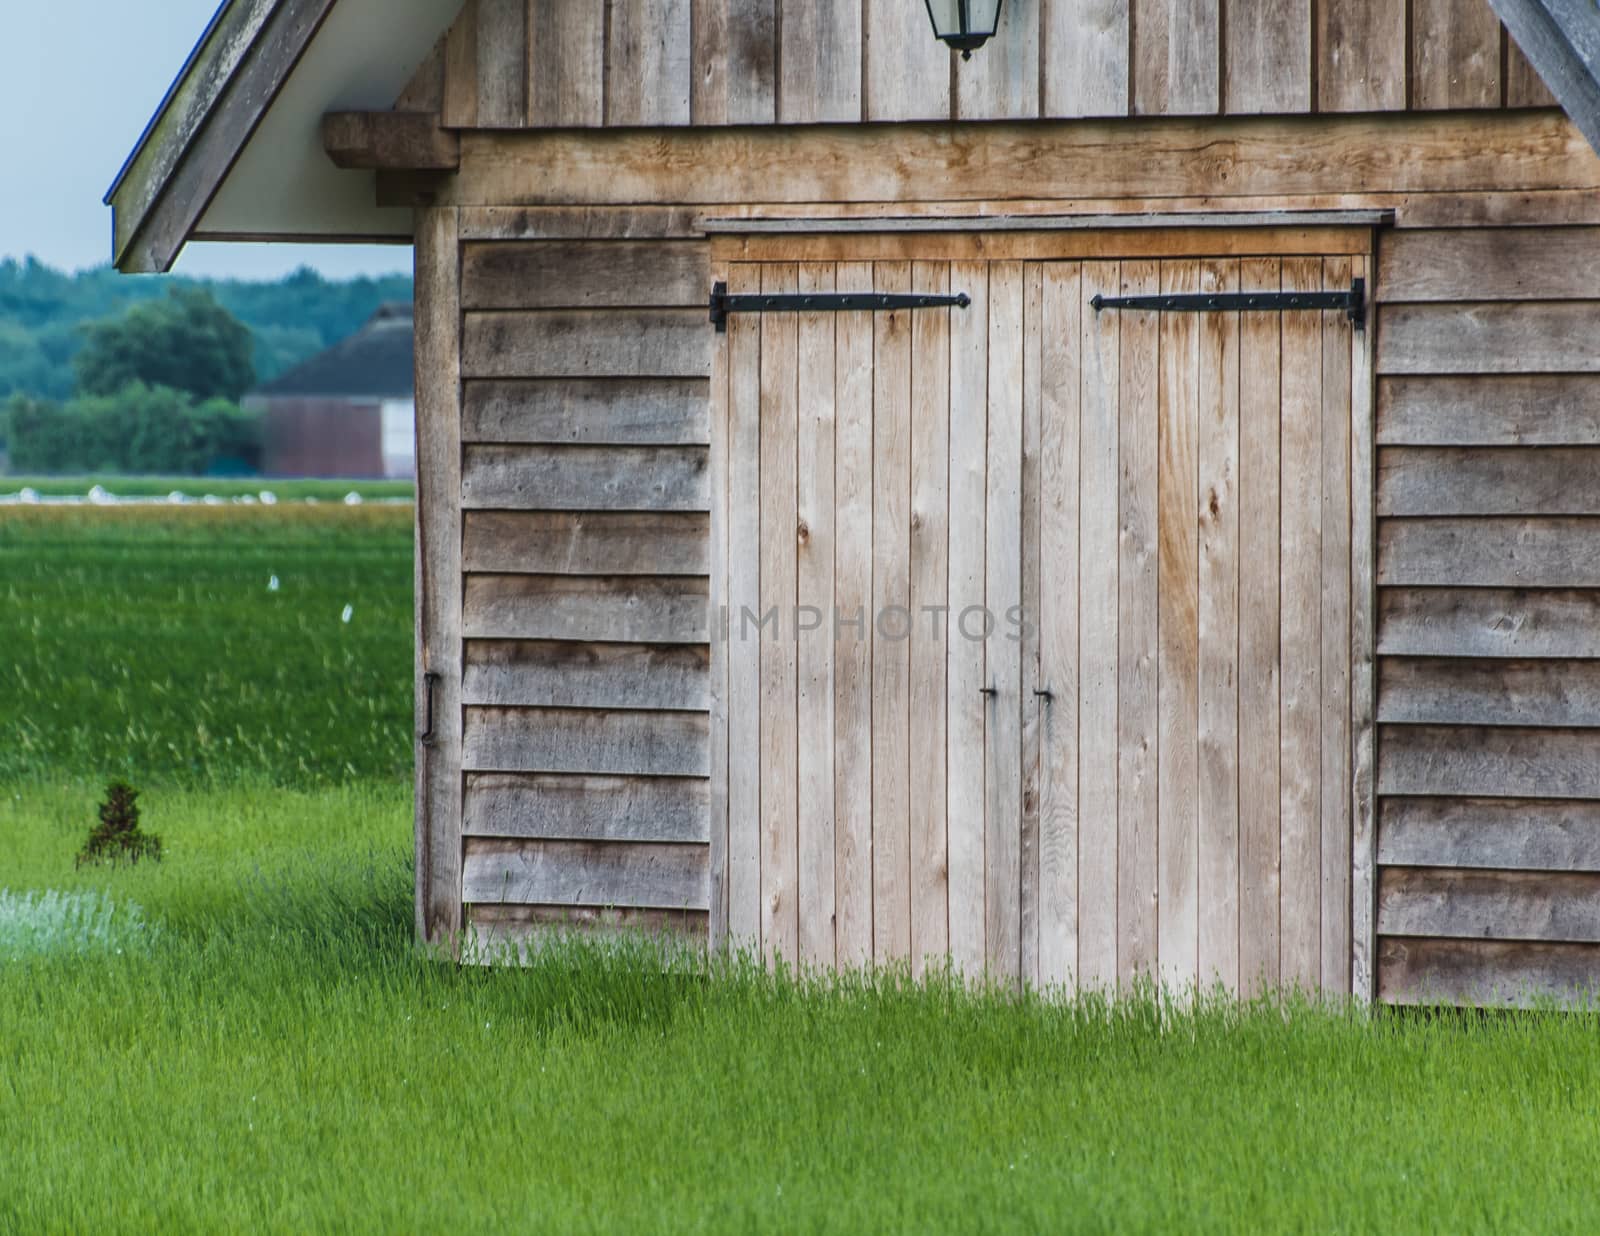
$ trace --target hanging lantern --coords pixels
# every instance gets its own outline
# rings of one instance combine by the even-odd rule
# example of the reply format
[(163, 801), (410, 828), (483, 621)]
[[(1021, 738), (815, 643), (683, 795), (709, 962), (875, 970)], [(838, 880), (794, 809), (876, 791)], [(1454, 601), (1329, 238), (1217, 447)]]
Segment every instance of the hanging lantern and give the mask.
[(1003, 0), (926, 0), (928, 11), (937, 37), (962, 53), (964, 59), (970, 59), (972, 51), (980, 47), (996, 33)]

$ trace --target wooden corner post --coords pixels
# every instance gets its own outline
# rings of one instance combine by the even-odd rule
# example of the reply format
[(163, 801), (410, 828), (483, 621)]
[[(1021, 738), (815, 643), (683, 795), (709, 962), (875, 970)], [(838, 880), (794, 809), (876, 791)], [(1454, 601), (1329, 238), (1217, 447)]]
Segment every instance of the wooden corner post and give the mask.
[(417, 211), (415, 238), (415, 381), (417, 490), (415, 535), (416, 589), (416, 913), (418, 941), (454, 951), (461, 928), (462, 806), (462, 573), (460, 403), (460, 276), (458, 210), (442, 208)]

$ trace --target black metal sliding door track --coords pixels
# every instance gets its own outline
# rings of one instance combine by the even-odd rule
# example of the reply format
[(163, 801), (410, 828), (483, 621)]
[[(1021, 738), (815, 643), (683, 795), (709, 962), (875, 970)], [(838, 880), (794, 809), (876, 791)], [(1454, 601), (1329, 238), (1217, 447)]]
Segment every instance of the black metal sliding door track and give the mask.
[(965, 292), (954, 295), (861, 293), (728, 294), (726, 282), (714, 284), (710, 299), (710, 319), (718, 333), (725, 333), (727, 316), (736, 313), (788, 312), (793, 313), (851, 312), (863, 311), (872, 312), (949, 307), (966, 308), (972, 302)]
[(1365, 280), (1355, 278), (1349, 291), (1316, 291), (1164, 294), (1110, 298), (1098, 294), (1089, 302), (1095, 310), (1126, 309), (1165, 312), (1249, 311), (1268, 312), (1319, 310), (1339, 310), (1344, 312), (1357, 330), (1363, 329), (1365, 321)]

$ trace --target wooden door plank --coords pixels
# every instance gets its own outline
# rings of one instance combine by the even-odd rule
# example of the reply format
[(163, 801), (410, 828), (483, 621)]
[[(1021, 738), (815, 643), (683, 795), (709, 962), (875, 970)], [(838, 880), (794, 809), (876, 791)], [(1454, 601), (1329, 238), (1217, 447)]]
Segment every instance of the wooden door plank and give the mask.
[[(1052, 263), (1043, 267), (1040, 436), (1038, 483), (1040, 511), (1037, 530), (1024, 533), (1037, 536), (1039, 655), (1038, 686), (1047, 693), (1039, 712), (1038, 769), (1039, 942), (1038, 982), (1073, 994), (1079, 984), (1079, 791), (1080, 491), (1080, 475), (1084, 470), (1079, 410), (1084, 402), (1082, 348), (1084, 295), (1079, 263)], [(1107, 402), (1102, 391), (1094, 397), (1103, 405)], [(1114, 806), (1106, 813), (1114, 826)], [(1109, 522), (1113, 541), (1115, 511)]]
[(1600, 588), (1600, 519), (1577, 517), (1518, 518), (1512, 517), (1455, 518), (1384, 520), (1378, 531), (1378, 581), (1381, 585), (1546, 588)]
[[(1370, 1004), (1375, 992), (1375, 935), (1373, 927), (1376, 852), (1375, 719), (1376, 576), (1374, 475), (1375, 463), (1372, 359), (1374, 344), (1371, 330), (1352, 335), (1351, 344), (1351, 664), (1352, 804), (1351, 974), (1352, 994), (1358, 1003)], [(1352, 267), (1353, 278), (1369, 275), (1369, 259), (1356, 258)]]
[[(873, 465), (873, 317), (866, 313), (845, 313), (837, 317), (835, 591), (838, 613), (835, 632), (836, 946), (840, 966), (863, 966), (873, 960), (872, 709), (872, 651), (869, 610), (872, 604), (874, 474)], [(839, 291), (872, 291), (873, 267), (866, 263), (840, 263), (836, 278)]]
[(522, 128), (526, 119), (526, 70), (528, 51), (527, 0), (477, 0), (476, 53), (475, 57), (477, 90), (475, 128)]
[(1407, 101), (1407, 40), (1405, 4), (1375, 4), (1368, 0), (1319, 0), (1315, 46), (1319, 59), (1314, 71), (1318, 87), (1318, 110), (1324, 112), (1367, 112), (1405, 109)]
[[(761, 542), (759, 537), (761, 421), (761, 321), (756, 315), (735, 315), (730, 321), (725, 345), (728, 356), (728, 633), (727, 662), (728, 696), (728, 939), (732, 948), (759, 950), (761, 945), (760, 640), (746, 616), (760, 613)], [(760, 267), (740, 264), (729, 268), (729, 292), (748, 295), (760, 291)]]
[[(1199, 897), (1198, 751), (1199, 669), (1198, 449), (1200, 316), (1182, 312), (1161, 315), (1158, 412), (1157, 603), (1157, 912), (1160, 985), (1171, 997), (1191, 998), (1198, 978)], [(1173, 294), (1199, 291), (1200, 271), (1197, 261), (1162, 262), (1160, 291)]]
[(865, 0), (866, 72), (865, 120), (873, 122), (916, 120), (947, 120), (952, 117), (952, 53), (932, 36), (925, 7), (894, 0)]
[(1130, 100), (1129, 77), (1130, 28), (1126, 0), (1041, 0), (1041, 34), (1044, 44), (1043, 112), (1045, 116), (1066, 118), (1128, 115)]
[[(1240, 319), (1236, 314), (1206, 314), (1199, 317), (1198, 514), (1199, 521), (1198, 712), (1199, 791), (1198, 796), (1198, 982), (1207, 989), (1218, 983), (1231, 993), (1239, 990), (1240, 885), (1239, 686), (1240, 611), (1239, 607)], [(1239, 263), (1211, 261), (1200, 263), (1200, 291), (1228, 293), (1240, 290)]]
[(1559, 374), (1450, 377), (1393, 377), (1379, 382), (1378, 443), (1385, 446), (1547, 446), (1600, 444), (1600, 376)]
[(949, 580), (947, 718), (948, 816), (950, 948), (954, 966), (969, 977), (981, 974), (985, 963), (985, 737), (987, 669), (984, 640), (989, 314), (989, 268), (986, 263), (954, 263), (950, 283), (973, 298), (970, 308), (951, 314), (951, 411), (949, 473)]
[(1378, 789), (1380, 794), (1589, 799), (1600, 797), (1600, 729), (1574, 729), (1430, 726), (1387, 725), (1380, 728)]
[[(711, 497), (708, 564), (710, 577), (710, 713), (711, 775), (707, 793), (706, 827), (709, 843), (709, 882), (708, 945), (713, 954), (726, 954), (729, 943), (729, 791), (730, 787), (729, 708), (729, 533), (732, 493), (730, 481), (731, 361), (727, 337), (714, 346), (710, 394), (706, 409), (710, 459)], [(712, 271), (717, 281), (728, 282), (727, 266), (718, 264)]]
[[(946, 764), (947, 640), (944, 621), (949, 592), (950, 343), (951, 310), (929, 310), (912, 316), (911, 528), (910, 603), (914, 624), (910, 649), (911, 885), (912, 908), (911, 941), (913, 972), (920, 976), (941, 965), (949, 950), (948, 821)], [(935, 295), (950, 293), (950, 267), (943, 263), (917, 263), (913, 269), (913, 291)]]
[[(910, 536), (912, 348), (910, 310), (875, 314), (873, 360), (872, 687), (873, 955), (879, 964), (909, 959), (911, 939), (910, 763)], [(879, 263), (874, 268), (874, 291), (895, 294), (911, 291), (910, 263)]]
[[(418, 482), (415, 515), (415, 662), (414, 666), (416, 803), (416, 929), (419, 941), (452, 948), (461, 926), (461, 822), (463, 602), (460, 493), (459, 268), (458, 211), (448, 208), (418, 212), (415, 247), (415, 283), (425, 297), (415, 323), (416, 415)], [(430, 742), (420, 740), (432, 725)]]
[[(1351, 987), (1351, 674), (1352, 546), (1351, 517), (1352, 325), (1342, 314), (1322, 314), (1323, 346), (1321, 432), (1321, 724), (1321, 991), (1333, 995), (1349, 994)], [(1323, 287), (1349, 287), (1353, 269), (1349, 258), (1324, 260)]]
[[(1273, 313), (1241, 314), (1240, 345), (1239, 602), (1240, 606), (1239, 685), (1240, 906), (1240, 993), (1248, 998), (1277, 986), (1280, 976), (1280, 820), (1281, 710), (1280, 606), (1281, 467), (1280, 434), (1281, 315)], [(1241, 291), (1278, 291), (1281, 286), (1281, 263), (1275, 259), (1246, 259), (1241, 262)]]
[[(1075, 961), (1080, 989), (1107, 992), (1118, 985), (1119, 889), (1119, 623), (1120, 609), (1119, 436), (1121, 315), (1081, 311), (1081, 496), (1077, 504), (1081, 520), (1078, 589), (1081, 604), (1076, 705), (1078, 716), (1078, 949)], [(1085, 262), (1079, 304), (1087, 305), (1096, 294), (1121, 295), (1121, 269), (1116, 262)], [(1052, 797), (1059, 789), (1052, 776)], [(1070, 663), (1071, 649), (1062, 655)]]
[(1041, 15), (1037, 3), (1009, 6), (994, 37), (970, 60), (954, 59), (956, 96), (955, 115), (962, 120), (1034, 119), (1040, 112), (1040, 60)]
[[(835, 964), (835, 877), (834, 682), (835, 410), (836, 388), (835, 351), (837, 314), (809, 314), (799, 317), (798, 417), (797, 584), (798, 702), (799, 955), (804, 964), (830, 967)], [(813, 264), (799, 268), (799, 291), (826, 294), (837, 290), (834, 264)]]
[(692, 58), (691, 0), (610, 0), (605, 52), (604, 108), (606, 126), (638, 126), (659, 127), (689, 124), (691, 116)]
[[(1157, 833), (1158, 649), (1158, 597), (1159, 317), (1150, 311), (1121, 312), (1119, 420), (1120, 520), (1118, 655), (1118, 978), (1122, 985), (1156, 977), (1158, 869)], [(1149, 295), (1159, 292), (1159, 263), (1143, 260), (1122, 265), (1122, 294)]]
[(1600, 803), (1516, 799), (1456, 798), (1391, 798), (1383, 800), (1378, 860), (1385, 865), (1513, 870), (1600, 872)]
[(1547, 301), (1395, 305), (1385, 309), (1378, 344), (1379, 373), (1391, 374), (1520, 373), (1600, 373), (1600, 332), (1594, 331), (1594, 308), (1591, 302)]
[(1021, 502), (1019, 541), (1021, 582), (1019, 623), (1021, 740), (1020, 744), (1019, 933), (1019, 960), (1022, 983), (1035, 987), (1040, 986), (1041, 868), (1040, 837), (1040, 743), (1044, 701), (1040, 694), (1040, 587), (1041, 467), (1043, 379), (1043, 264), (1030, 263), (1023, 266)]
[(1384, 587), (1379, 595), (1377, 651), (1381, 654), (1441, 657), (1542, 658), (1600, 658), (1600, 592), (1589, 590), (1521, 590), (1440, 586), (1420, 588)]
[[(1312, 991), (1320, 981), (1321, 755), (1322, 734), (1321, 547), (1323, 314), (1288, 311), (1282, 320), (1282, 451), (1281, 768), (1280, 791), (1281, 865), (1281, 983)], [(1296, 257), (1283, 262), (1284, 290), (1313, 290), (1322, 287), (1321, 261)]]
[(1133, 112), (1142, 115), (1180, 115), (1217, 113), (1220, 102), (1220, 0), (1132, 0)]
[(999, 981), (1014, 982), (1020, 973), (1021, 795), (1021, 652), (1018, 637), (1022, 598), (1022, 532), (1023, 344), (1024, 269), (1021, 263), (996, 263), (991, 266), (988, 297), (989, 360), (985, 546), (985, 624), (994, 626), (987, 642), (985, 752), (984, 858), (985, 862), (985, 954), (989, 973)]
[(527, 125), (531, 128), (595, 127), (604, 124), (604, 5), (570, 3), (566, 0), (528, 0), (527, 31)]
[(1310, 0), (1231, 0), (1227, 7), (1224, 58), (1223, 110), (1229, 113), (1295, 114), (1311, 111), (1311, 81), (1312, 21)]
[(1462, 5), (1451, 0), (1411, 0), (1411, 108), (1421, 110), (1497, 108), (1501, 102), (1501, 25), (1490, 5)]
[[(774, 614), (777, 623), (760, 633), (760, 747), (762, 956), (795, 964), (799, 956), (797, 789), (798, 747), (796, 703), (798, 666), (793, 624), (797, 590), (797, 555), (798, 323), (795, 314), (761, 315), (760, 594), (762, 619)], [(797, 292), (799, 271), (792, 265), (763, 266), (761, 292), (779, 295)]]
[(831, 4), (809, 3), (783, 7), (781, 82), (778, 98), (780, 123), (790, 124), (833, 123), (859, 123), (863, 118), (862, 64), (863, 54), (862, 3)]

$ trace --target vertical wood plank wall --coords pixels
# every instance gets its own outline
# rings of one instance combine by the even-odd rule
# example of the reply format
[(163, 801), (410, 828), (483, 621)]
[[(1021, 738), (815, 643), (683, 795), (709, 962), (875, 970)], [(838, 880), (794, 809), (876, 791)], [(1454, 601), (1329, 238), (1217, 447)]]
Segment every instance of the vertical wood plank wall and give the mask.
[(1146, 115), (1271, 114), (1552, 106), (1552, 100), (1482, 0), (1173, 0), (1007, 0), (1000, 34), (979, 54), (964, 62), (937, 43), (918, 0), (577, 0), (468, 0), (446, 41), (443, 121), (447, 127), (514, 128), (752, 124)]
[(1378, 780), (1377, 977), (1380, 998), (1401, 1003), (1433, 998), (1487, 1003), (1592, 993), (1600, 982), (1600, 567), (1600, 335), (1594, 328), (1600, 309), (1600, 228), (1396, 232), (1383, 240), (1377, 283), (1382, 302), (1377, 365)]
[(459, 456), (462, 752), (462, 889), (466, 924), (487, 945), (520, 940), (537, 924), (560, 921), (667, 927), (704, 934), (710, 906), (711, 733), (709, 380), (712, 336), (703, 311), (710, 271), (704, 242), (682, 239), (592, 239), (569, 227), (544, 237), (464, 212), (459, 254), (461, 407)]

